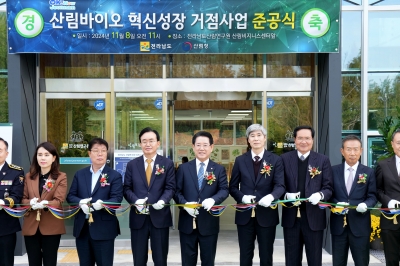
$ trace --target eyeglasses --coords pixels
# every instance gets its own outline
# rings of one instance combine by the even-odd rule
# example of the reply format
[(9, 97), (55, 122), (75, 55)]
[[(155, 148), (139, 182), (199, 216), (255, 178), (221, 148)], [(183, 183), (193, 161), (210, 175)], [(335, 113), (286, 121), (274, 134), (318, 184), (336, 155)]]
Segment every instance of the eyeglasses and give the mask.
[(152, 140), (148, 141), (141, 141), (141, 144), (146, 145), (148, 144), (152, 146), (153, 145), (158, 141)]
[(106, 154), (107, 152), (107, 150), (91, 150), (91, 152), (98, 155), (101, 154)]

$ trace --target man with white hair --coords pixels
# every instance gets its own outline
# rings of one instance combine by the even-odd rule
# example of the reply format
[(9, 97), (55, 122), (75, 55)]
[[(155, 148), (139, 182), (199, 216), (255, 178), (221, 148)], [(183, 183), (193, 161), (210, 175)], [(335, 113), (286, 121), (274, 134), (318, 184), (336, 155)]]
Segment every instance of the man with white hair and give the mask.
[(277, 208), (270, 208), (272, 201), (277, 200), (285, 193), (283, 165), (281, 158), (265, 149), (266, 137), (266, 129), (262, 126), (258, 124), (253, 124), (248, 127), (246, 133), (247, 140), (251, 148), (251, 150), (236, 158), (232, 172), (230, 184), (230, 195), (239, 203), (257, 203), (257, 207), (252, 210), (240, 212), (236, 212), (235, 221), (237, 225), (240, 251), (240, 265), (245, 266), (252, 265), (254, 253), (255, 239), (257, 238), (259, 248), (260, 266), (273, 265), (273, 247), (276, 231), (276, 227), (279, 223), (279, 216)]

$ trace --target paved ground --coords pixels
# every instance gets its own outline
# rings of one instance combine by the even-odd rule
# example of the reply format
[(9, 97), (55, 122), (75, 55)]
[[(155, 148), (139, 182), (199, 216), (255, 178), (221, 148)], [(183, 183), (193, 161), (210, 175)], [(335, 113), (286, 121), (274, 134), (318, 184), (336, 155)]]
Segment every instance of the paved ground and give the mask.
[[(239, 252), (237, 235), (236, 231), (221, 231), (219, 237), (216, 260), (216, 265), (239, 265)], [(181, 265), (180, 258), (180, 248), (178, 230), (171, 230), (170, 237), (170, 249), (168, 259), (168, 265)], [(66, 266), (79, 265), (76, 249), (69, 247), (60, 247), (58, 257), (58, 265)], [(114, 265), (133, 265), (133, 261), (129, 244), (126, 246), (121, 246), (121, 243), (117, 244), (115, 250)], [(274, 255), (274, 265), (281, 266), (285, 265), (283, 240), (275, 240)], [(373, 251), (372, 249), (370, 259), (370, 266), (381, 266), (385, 265), (382, 251)], [(15, 265), (29, 265), (26, 253), (24, 256), (15, 256)], [(332, 260), (331, 255), (324, 251), (323, 254), (323, 265), (331, 265)], [(255, 252), (254, 265), (259, 265), (258, 252), (258, 248), (256, 247)], [(153, 265), (150, 251), (149, 256), (149, 266)], [(349, 256), (349, 265), (354, 265), (351, 256)], [(307, 265), (306, 259), (304, 254), (303, 265)]]

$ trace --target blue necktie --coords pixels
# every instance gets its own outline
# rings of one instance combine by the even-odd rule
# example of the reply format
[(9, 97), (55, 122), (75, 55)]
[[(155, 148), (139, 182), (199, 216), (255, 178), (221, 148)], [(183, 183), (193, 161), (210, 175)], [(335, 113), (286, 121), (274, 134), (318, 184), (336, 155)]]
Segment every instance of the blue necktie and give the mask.
[(204, 175), (204, 165), (205, 165), (204, 163), (200, 163), (200, 168), (198, 174), (198, 181), (199, 189), (200, 191), (202, 186)]

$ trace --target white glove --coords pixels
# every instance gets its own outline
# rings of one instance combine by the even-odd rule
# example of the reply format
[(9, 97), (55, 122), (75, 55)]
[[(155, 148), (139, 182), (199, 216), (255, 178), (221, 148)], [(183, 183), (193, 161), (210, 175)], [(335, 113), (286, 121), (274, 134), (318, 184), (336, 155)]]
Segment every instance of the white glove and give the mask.
[[(340, 206), (336, 205), (335, 208), (343, 209), (344, 208), (348, 205), (350, 204), (346, 202), (339, 202), (335, 203), (343, 206)], [(347, 211), (343, 213), (343, 212), (342, 210), (342, 214), (347, 214), (348, 213), (348, 209)]]
[(253, 201), (256, 197), (257, 196), (249, 195), (244, 195), (242, 199), (242, 202), (246, 204), (253, 203)]
[(313, 193), (308, 199), (309, 202), (314, 205), (317, 205), (318, 203), (321, 199), (322, 198), (319, 192), (315, 192), (317, 193)]
[(32, 206), (36, 204), (38, 200), (39, 199), (35, 197), (30, 200), (30, 205)]
[[(344, 205), (349, 205), (349, 203), (345, 202), (338, 202), (335, 204), (339, 204), (334, 207), (337, 208), (343, 208), (346, 206)], [(338, 205), (342, 205), (343, 206), (338, 206)]]
[(5, 205), (5, 203), (1, 198), (0, 200), (0, 210), (4, 209), (3, 208), (3, 205)]
[(50, 203), (46, 200), (41, 200), (43, 201), (39, 202), (32, 206), (32, 209), (36, 210), (39, 209), (43, 209), (43, 208), (47, 206), (45, 205)]
[[(396, 208), (397, 203), (398, 204), (400, 205), (400, 202), (396, 200), (392, 199), (393, 200), (390, 200), (388, 204), (388, 208)], [(394, 210), (390, 210), (391, 213), (398, 211), (396, 210), (392, 209)], [(400, 207), (400, 206), (398, 207), (399, 209)]]
[(48, 201), (47, 200), (43, 200), (39, 203), (37, 203), (32, 206), (32, 209), (36, 210), (37, 209), (42, 209), (46, 207), (45, 205), (49, 204), (48, 203)]
[(367, 205), (363, 202), (361, 203), (359, 203), (356, 209), (356, 211), (363, 213), (367, 211)]
[[(298, 193), (286, 193), (285, 198), (288, 200), (295, 200), (299, 198), (300, 198), (300, 192), (296, 192)], [(294, 204), (292, 205), (297, 206), (301, 205), (301, 202), (299, 201), (295, 202), (292, 203)]]
[(264, 207), (269, 207), (274, 199), (274, 197), (270, 194), (269, 194), (265, 196), (259, 200), (258, 204)]
[(84, 213), (88, 215), (90, 212), (94, 211), (91, 207), (89, 212), (89, 208), (87, 204), (93, 199), (91, 198), (84, 198), (86, 199), (81, 199), (79, 203), (81, 209)]
[[(192, 208), (184, 207), (185, 211), (191, 216), (195, 218), (197, 217), (195, 216), (199, 214), (199, 213), (197, 209), (196, 208)], [(197, 202), (187, 202), (184, 204), (197, 204)]]
[(91, 198), (84, 198), (86, 199), (81, 199), (79, 203), (79, 205), (86, 204), (87, 206), (88, 202), (89, 202), (93, 199)]
[(94, 203), (93, 202), (92, 206), (95, 210), (99, 210), (105, 207), (102, 205), (103, 201), (99, 199)]
[(89, 208), (87, 204), (82, 204), (80, 207), (83, 212), (87, 215), (95, 210), (92, 209), (94, 208)]
[(141, 212), (147, 207), (143, 204), (145, 204), (148, 198), (149, 197), (145, 197), (147, 198), (141, 199), (136, 200), (135, 205), (135, 206), (139, 212)]
[(155, 203), (152, 205), (155, 210), (160, 210), (164, 208), (164, 204), (165, 204), (164, 200), (160, 200), (156, 203)]
[(206, 198), (208, 199), (203, 200), (202, 205), (206, 211), (208, 211), (212, 208), (215, 203), (215, 200), (211, 198)]

